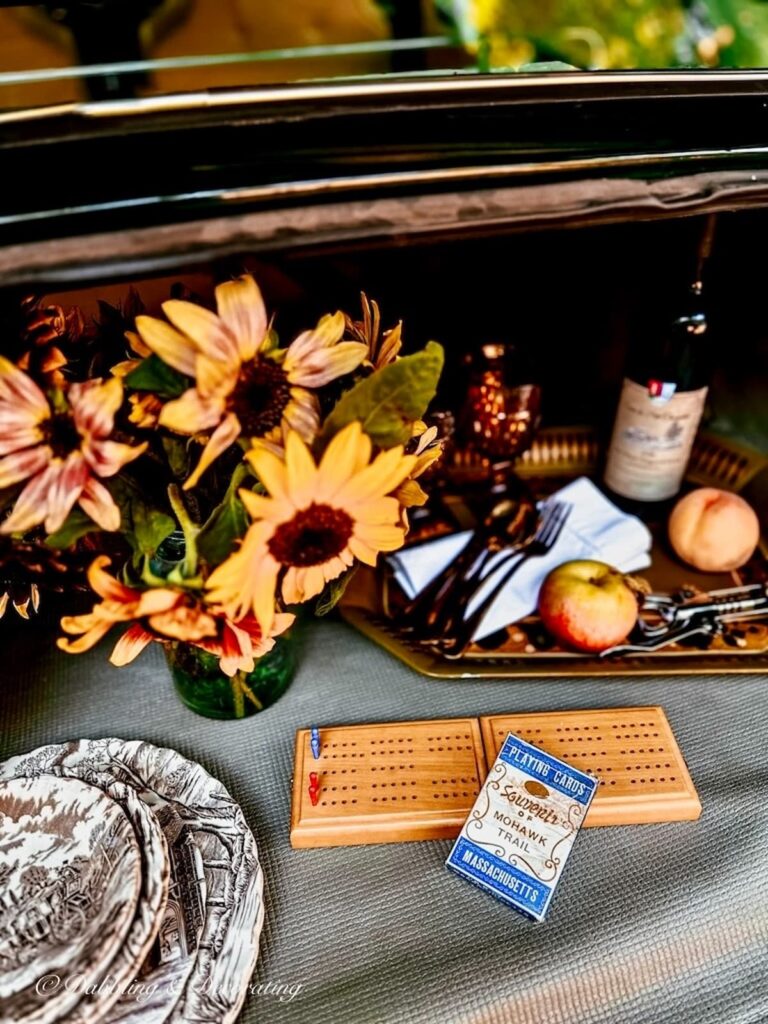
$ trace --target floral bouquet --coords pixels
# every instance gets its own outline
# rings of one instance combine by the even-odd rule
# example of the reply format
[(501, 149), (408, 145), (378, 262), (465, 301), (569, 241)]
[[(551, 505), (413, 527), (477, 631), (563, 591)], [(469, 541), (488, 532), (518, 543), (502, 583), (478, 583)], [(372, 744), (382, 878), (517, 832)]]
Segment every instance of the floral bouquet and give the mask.
[[(259, 705), (248, 681), (258, 662), (293, 623), (297, 607), (310, 602), (321, 614), (335, 605), (358, 562), (374, 566), (379, 553), (401, 548), (408, 528), (407, 509), (427, 499), (417, 479), (440, 454), (440, 443), (421, 420), (435, 392), (443, 361), (442, 347), (431, 341), (423, 351), (401, 357), (401, 325), (381, 333), (378, 307), (363, 296), (363, 319), (357, 322), (340, 312), (326, 316), (283, 348), (253, 277), (246, 275), (215, 288), (216, 312), (186, 296), (163, 303), (163, 320), (145, 314), (135, 293), (121, 310), (105, 305), (89, 345), (83, 316), (60, 310), (56, 327), (34, 338), (15, 360), (0, 357), (0, 532), (6, 540), (0, 559), (24, 558), (33, 569), (88, 554), (87, 582), (99, 599), (88, 613), (63, 617), (58, 647), (72, 654), (89, 650), (116, 624), (126, 626), (109, 659), (124, 666), (153, 641), (192, 656), (230, 679), (240, 713), (244, 700)], [(24, 616), (40, 597), (35, 581), (26, 601), (14, 596), (16, 607)]]

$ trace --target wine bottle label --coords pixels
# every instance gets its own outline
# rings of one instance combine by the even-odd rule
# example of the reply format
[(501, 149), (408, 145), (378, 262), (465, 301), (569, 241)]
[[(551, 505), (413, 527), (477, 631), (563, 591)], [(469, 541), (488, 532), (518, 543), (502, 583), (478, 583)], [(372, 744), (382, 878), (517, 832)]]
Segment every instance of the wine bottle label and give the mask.
[(701, 419), (708, 388), (682, 392), (670, 387), (645, 387), (626, 378), (623, 384), (605, 471), (605, 482), (610, 489), (623, 496), (634, 500), (654, 502), (672, 497), (679, 491), (688, 462), (696, 432)]

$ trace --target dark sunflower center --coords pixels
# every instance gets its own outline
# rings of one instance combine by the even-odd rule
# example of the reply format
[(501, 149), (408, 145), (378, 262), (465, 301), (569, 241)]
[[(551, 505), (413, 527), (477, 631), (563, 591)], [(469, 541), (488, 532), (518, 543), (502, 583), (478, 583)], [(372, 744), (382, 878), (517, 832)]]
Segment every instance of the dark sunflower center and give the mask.
[(230, 407), (238, 417), (244, 435), (255, 437), (264, 435), (280, 424), (283, 412), (290, 400), (290, 385), (282, 368), (270, 359), (257, 357), (252, 363), (242, 368), (238, 382), (230, 398)]
[(82, 439), (79, 434), (72, 418), (68, 413), (57, 413), (47, 420), (43, 428), (45, 441), (52, 449), (55, 457), (63, 457), (81, 446)]
[(300, 511), (289, 521), (279, 526), (268, 543), (271, 554), (280, 563), (287, 566), (306, 567), (324, 563), (342, 552), (352, 534), (353, 522), (350, 516), (342, 510), (314, 503)]

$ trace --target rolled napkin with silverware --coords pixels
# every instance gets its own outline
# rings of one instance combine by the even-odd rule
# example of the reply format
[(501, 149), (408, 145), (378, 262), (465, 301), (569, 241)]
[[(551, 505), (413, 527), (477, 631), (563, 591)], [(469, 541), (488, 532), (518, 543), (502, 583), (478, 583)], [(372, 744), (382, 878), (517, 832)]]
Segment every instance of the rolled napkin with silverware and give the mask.
[[(609, 563), (623, 572), (637, 571), (650, 566), (651, 533), (640, 520), (621, 511), (585, 476), (574, 481), (547, 499), (543, 509), (556, 503), (568, 510), (555, 541), (545, 552), (529, 558), (521, 548), (519, 568), (501, 588), (473, 630), (472, 639), (479, 640), (525, 617), (535, 610), (539, 589), (548, 572), (564, 562), (574, 559), (592, 559)], [(470, 541), (473, 531), (464, 531), (400, 551), (390, 556), (388, 560), (397, 581), (406, 595), (412, 599), (448, 568)], [(487, 559), (482, 579), (465, 602), (464, 619), (468, 622), (493, 592), (518, 559), (502, 549)]]

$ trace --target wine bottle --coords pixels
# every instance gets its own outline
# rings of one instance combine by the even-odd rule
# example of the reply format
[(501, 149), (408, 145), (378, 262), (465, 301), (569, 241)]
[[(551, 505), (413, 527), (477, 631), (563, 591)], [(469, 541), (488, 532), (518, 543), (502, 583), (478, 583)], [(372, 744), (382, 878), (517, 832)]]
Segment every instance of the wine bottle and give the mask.
[(674, 315), (659, 332), (657, 337), (633, 348), (623, 383), (605, 468), (604, 481), (608, 490), (621, 499), (628, 499), (633, 509), (641, 514), (673, 498), (680, 490), (706, 401), (709, 373), (708, 321), (703, 296), (703, 269), (711, 250), (715, 217), (709, 217), (699, 246), (696, 273)]

